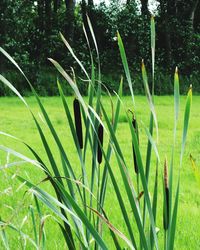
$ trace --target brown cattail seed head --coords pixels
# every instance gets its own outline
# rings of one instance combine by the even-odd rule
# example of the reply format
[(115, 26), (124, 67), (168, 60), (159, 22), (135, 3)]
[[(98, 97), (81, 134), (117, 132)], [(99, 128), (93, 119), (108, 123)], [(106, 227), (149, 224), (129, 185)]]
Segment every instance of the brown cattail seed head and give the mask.
[(81, 115), (80, 106), (78, 99), (75, 98), (73, 103), (74, 111), (74, 116), (75, 124), (76, 132), (80, 148), (82, 149), (83, 147), (83, 142), (82, 127)]
[(102, 124), (99, 124), (98, 131), (98, 139), (99, 139), (98, 143), (97, 154), (97, 160), (100, 165), (102, 161), (102, 151), (101, 147), (103, 147), (103, 128)]

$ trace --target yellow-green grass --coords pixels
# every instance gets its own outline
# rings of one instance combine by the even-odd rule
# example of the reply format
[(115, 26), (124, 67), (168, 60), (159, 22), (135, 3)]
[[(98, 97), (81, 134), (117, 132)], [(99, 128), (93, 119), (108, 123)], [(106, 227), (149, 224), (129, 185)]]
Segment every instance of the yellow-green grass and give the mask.
[[(193, 175), (189, 158), (190, 152), (196, 158), (196, 162), (200, 167), (200, 119), (199, 106), (200, 96), (194, 96), (193, 100), (189, 131), (188, 136), (181, 175), (181, 181), (180, 198), (176, 236), (175, 249), (200, 249), (199, 237), (200, 233), (200, 190)], [(20, 226), (25, 216), (29, 216), (22, 229), (33, 239), (33, 233), (30, 215), (27, 208), (30, 204), (34, 205), (34, 201), (30, 195), (25, 194), (25, 202), (23, 196), (26, 188), (22, 187), (18, 192), (17, 188), (21, 185), (15, 178), (14, 174), (18, 174), (30, 179), (33, 183), (38, 183), (44, 178), (44, 174), (36, 167), (25, 164), (20, 166), (11, 168), (0, 172), (0, 179), (1, 183), (0, 190), (0, 214), (1, 218), (7, 221), (11, 220), (15, 225)], [(0, 131), (14, 135), (31, 145), (48, 164), (36, 127), (31, 116), (26, 108), (16, 97), (11, 98), (0, 98)], [(162, 213), (162, 182), (161, 182), (164, 159), (166, 155), (170, 162), (171, 147), (173, 140), (173, 125), (174, 117), (172, 96), (166, 96), (164, 97), (155, 97), (155, 103), (159, 128), (159, 140), (158, 145), (161, 161), (159, 168), (159, 174), (158, 211), (157, 226), (160, 230), (159, 235), (160, 244), (162, 249), (163, 230)], [(61, 101), (59, 97), (47, 97), (42, 100), (63, 143), (68, 156), (72, 163), (73, 168), (76, 169), (77, 179), (80, 175), (80, 166), (68, 124), (67, 125)], [(119, 140), (132, 177), (133, 182), (136, 188), (136, 179), (134, 175), (134, 171), (130, 133), (122, 105), (117, 132), (117, 136)], [(111, 182), (108, 181), (107, 193), (105, 205), (105, 210), (111, 222), (126, 235), (125, 223), (123, 221)], [(143, 128), (142, 121), (148, 128), (149, 114), (148, 104), (145, 97), (141, 96), (136, 96), (136, 104), (140, 129), (140, 144), (145, 164), (145, 157), (147, 141)], [(62, 240), (62, 235), (56, 223), (49, 217), (45, 223), (45, 227), (47, 239), (47, 249), (64, 249), (64, 240)], [(180, 117), (178, 125), (174, 174), (174, 189), (176, 185), (176, 177), (178, 172), (180, 147), (181, 140), (185, 97), (181, 96), (181, 103)], [(55, 159), (59, 162), (59, 154), (49, 132), (47, 127), (40, 117), (40, 112), (34, 97), (27, 97), (27, 101), (40, 121), (54, 152)], [(32, 158), (31, 153), (20, 143), (1, 135), (1, 145), (9, 147)], [(21, 249), (18, 239), (18, 235), (10, 230), (8, 230), (8, 234), (11, 246), (11, 249)], [(152, 190), (155, 172), (155, 155), (153, 152), (150, 177), (150, 192), (152, 195)], [(110, 249), (113, 249), (113, 244), (106, 226), (103, 226), (103, 236)], [(115, 163), (114, 155), (112, 156), (111, 163), (112, 168), (115, 169), (117, 180), (123, 191), (123, 186), (120, 174)], [(123, 97), (124, 109), (132, 108), (131, 97)], [(102, 97), (105, 106), (111, 117), (111, 107), (109, 98)], [(51, 186), (46, 182), (39, 185), (52, 193)], [(90, 172), (91, 165), (90, 160), (92, 155), (88, 151), (87, 169)], [(6, 154), (1, 151), (1, 166), (5, 164), (6, 160)], [(67, 97), (67, 100), (72, 110), (73, 97)], [(42, 205), (42, 210), (44, 214), (52, 214)], [(33, 249), (30, 243), (27, 242), (27, 249)], [(108, 140), (108, 136), (106, 136), (104, 146), (106, 147)], [(130, 219), (134, 224), (134, 220), (130, 210)], [(10, 157), (10, 162), (17, 159), (13, 157)], [(125, 248), (126, 244), (121, 241), (120, 242)], [(127, 198), (125, 204), (129, 207)], [(114, 104), (117, 98), (113, 98)], [(2, 241), (0, 247), (2, 249)]]

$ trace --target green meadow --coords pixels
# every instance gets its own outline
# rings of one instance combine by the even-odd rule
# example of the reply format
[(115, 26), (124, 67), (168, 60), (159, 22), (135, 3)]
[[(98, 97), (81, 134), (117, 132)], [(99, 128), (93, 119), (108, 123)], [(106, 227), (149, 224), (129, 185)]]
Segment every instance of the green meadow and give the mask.
[[(181, 173), (180, 197), (175, 242), (175, 249), (179, 250), (200, 249), (200, 188), (195, 179), (191, 165), (190, 158), (191, 153), (200, 168), (200, 115), (199, 108), (200, 96), (193, 96), (192, 106), (187, 140)], [(4, 168), (0, 173), (0, 216), (2, 220), (12, 223), (19, 229), (30, 237), (25, 244), (22, 236), (10, 229), (6, 229), (10, 244), (10, 249), (21, 249), (26, 243), (26, 249), (34, 249), (30, 242), (34, 237), (31, 219), (30, 206), (35, 206), (34, 200), (30, 192), (26, 192), (27, 188), (18, 181), (16, 175), (22, 176), (46, 190), (53, 195), (55, 195), (48, 181), (43, 181), (45, 176), (40, 169), (30, 164), (22, 163), (8, 168)], [(34, 122), (29, 112), (24, 105), (18, 98), (12, 97), (0, 98), (0, 131), (16, 136), (33, 147), (46, 162), (48, 167), (48, 162)], [(173, 96), (155, 96), (155, 106), (159, 128), (158, 149), (160, 157), (159, 171), (157, 229), (159, 230), (158, 238), (162, 246), (163, 236), (163, 224), (162, 217), (163, 213), (162, 176), (165, 157), (170, 165), (171, 151), (173, 140), (174, 106)], [(70, 129), (66, 119), (61, 101), (59, 97), (45, 97), (41, 99), (62, 142), (78, 179), (81, 174), (80, 169), (80, 165)], [(125, 111), (132, 108), (131, 98), (127, 96), (122, 98), (123, 102), (120, 113), (119, 121), (117, 129), (117, 135), (126, 160), (133, 183), (136, 188), (136, 179), (134, 171), (130, 131), (126, 122)], [(46, 207), (41, 204), (42, 215), (46, 215), (44, 225), (47, 239), (46, 244), (46, 249), (67, 249), (61, 232), (55, 220), (54, 215)], [(111, 223), (122, 232), (128, 236), (126, 229), (111, 182), (109, 178), (106, 196), (105, 209)], [(148, 127), (150, 112), (146, 97), (142, 96), (135, 96), (138, 117), (140, 145), (144, 163), (146, 153), (147, 137), (143, 127)], [(60, 156), (55, 144), (36, 102), (34, 96), (25, 98), (39, 121), (50, 143), (54, 158), (58, 163), (60, 160)], [(177, 138), (175, 151), (174, 180), (175, 188), (178, 172), (185, 102), (186, 96), (181, 96), (180, 101), (180, 115), (178, 123)], [(25, 155), (30, 158), (34, 159), (33, 155), (28, 151), (24, 145), (17, 141), (4, 135), (0, 135), (1, 145), (5, 146)], [(150, 175), (149, 188), (150, 196), (152, 197), (156, 160), (155, 154), (152, 150), (152, 157)], [(19, 162), (20, 160), (0, 150), (0, 162), (1, 168), (9, 162)], [(123, 192), (124, 187), (114, 155), (111, 156), (111, 166), (116, 174), (119, 186)], [(109, 249), (114, 249), (113, 243), (106, 225), (103, 223), (103, 235)], [(102, 96), (102, 100), (111, 120), (112, 116), (111, 100), (107, 97)], [(131, 222), (134, 226), (134, 219), (128, 201), (125, 199)], [(87, 151), (87, 169), (91, 169), (91, 154)], [(72, 112), (72, 107), (73, 97), (67, 97), (66, 99)], [(104, 148), (107, 148), (108, 140), (108, 136), (105, 131), (104, 142)], [(113, 105), (115, 109), (116, 98), (112, 97)], [(123, 247), (128, 247), (121, 239), (120, 241)], [(0, 249), (3, 249), (2, 241), (0, 241)], [(141, 206), (143, 202), (143, 198), (141, 198)], [(100, 167), (103, 169), (103, 163)]]

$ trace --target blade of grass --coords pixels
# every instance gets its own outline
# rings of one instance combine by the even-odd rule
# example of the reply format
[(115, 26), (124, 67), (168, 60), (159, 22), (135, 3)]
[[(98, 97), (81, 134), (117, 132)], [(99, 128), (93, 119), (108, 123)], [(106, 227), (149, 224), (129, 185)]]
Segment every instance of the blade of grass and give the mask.
[[(155, 224), (156, 222), (157, 208), (158, 192), (158, 159), (156, 162), (156, 170), (155, 177), (154, 188), (153, 195), (152, 210), (154, 218)], [(154, 247), (154, 241), (152, 229), (150, 229), (150, 239), (151, 249), (155, 248)]]
[[(95, 88), (95, 70), (94, 61), (90, 44), (86, 31), (84, 26), (83, 24), (83, 29), (86, 40), (86, 41), (88, 45), (91, 61), (91, 81), (89, 82), (88, 89), (88, 97), (89, 101), (88, 102), (89, 106), (93, 107), (93, 103)], [(89, 137), (90, 121), (88, 117), (87, 116), (87, 121), (85, 123), (86, 130), (85, 135), (85, 141), (83, 154), (83, 158), (84, 162), (85, 162), (87, 147)], [(93, 122), (93, 118), (91, 115), (92, 120)], [(88, 111), (89, 113), (89, 110)]]
[(124, 47), (123, 42), (119, 33), (118, 31), (117, 35), (118, 39), (118, 44), (119, 48), (122, 61), (125, 73), (128, 83), (131, 94), (132, 99), (134, 108), (135, 111), (135, 102), (133, 90), (132, 86), (132, 82), (129, 69), (128, 63), (125, 50)]
[(187, 95), (185, 110), (184, 118), (184, 122), (182, 138), (182, 143), (180, 159), (180, 166), (182, 166), (182, 161), (185, 148), (186, 141), (188, 129), (189, 124), (190, 112), (192, 100), (192, 85), (191, 85)]
[(200, 184), (200, 171), (196, 164), (194, 159), (190, 153), (190, 159), (192, 167), (194, 174), (195, 177), (198, 184), (199, 186)]
[(33, 228), (34, 236), (36, 245), (38, 246), (39, 245), (38, 242), (37, 230), (36, 227), (37, 229), (36, 225), (36, 221), (34, 212), (34, 208), (31, 206), (29, 206), (29, 211), (31, 215), (31, 217)]
[(73, 51), (73, 50), (67, 41), (64, 37), (60, 31), (60, 36), (63, 42), (69, 51), (70, 53), (79, 65), (85, 74), (89, 81), (90, 79), (90, 78), (86, 70), (85, 69), (85, 68), (81, 62), (76, 56)]
[(152, 100), (154, 97), (154, 84), (155, 80), (154, 76), (155, 70), (155, 35), (156, 37), (155, 32), (155, 21), (153, 15), (151, 18), (150, 30), (151, 28), (151, 47), (152, 63), (152, 93), (151, 91), (152, 95)]
[(6, 250), (10, 250), (9, 243), (9, 239), (8, 241), (7, 235), (5, 231), (5, 227), (4, 229), (3, 226), (2, 221), (0, 216), (0, 225), (1, 231), (0, 229), (1, 233), (0, 232), (2, 240), (4, 246)]
[(158, 125), (155, 109), (153, 102), (152, 97), (149, 90), (148, 80), (146, 71), (145, 66), (143, 60), (142, 62), (142, 75), (144, 86), (145, 91), (149, 105), (151, 112), (152, 113), (155, 125), (156, 133), (157, 143), (158, 141)]
[(175, 71), (174, 78), (174, 127), (173, 142), (171, 156), (170, 168), (169, 181), (169, 220), (171, 220), (172, 201), (172, 193), (173, 187), (172, 189), (173, 183), (173, 175), (174, 159), (174, 155), (176, 139), (177, 128), (177, 124), (179, 115), (180, 97), (179, 84), (179, 79), (177, 66)]
[[(146, 179), (147, 183), (147, 185), (148, 185), (150, 169), (151, 158), (152, 146), (151, 142), (152, 141), (148, 140), (147, 147), (146, 157), (145, 174)], [(150, 115), (149, 130), (150, 135), (153, 136), (153, 117), (152, 112)], [(143, 213), (143, 226), (145, 226), (146, 216), (146, 201), (144, 197)]]
[(179, 178), (178, 183), (176, 190), (175, 200), (172, 216), (171, 221), (169, 227), (168, 239), (167, 244), (168, 250), (173, 249), (174, 249), (174, 243), (176, 228), (177, 217), (178, 209), (179, 193), (180, 180)]
[(125, 241), (130, 248), (130, 249), (135, 250), (135, 249), (132, 244), (126, 237), (123, 233), (118, 230), (112, 223), (110, 223), (108, 219), (107, 219), (103, 216), (96, 210), (92, 208), (89, 207), (89, 209), (99, 217), (110, 229), (122, 239)]
[[(42, 214), (38, 200), (36, 196), (34, 196), (35, 203), (37, 211), (37, 212), (39, 216), (40, 222), (41, 220), (43, 215)], [(45, 249), (46, 237), (45, 230), (43, 230), (42, 233), (42, 249)], [(67, 243), (67, 238), (66, 241)]]
[(94, 32), (91, 22), (87, 14), (87, 21), (90, 31), (90, 32), (92, 36), (93, 41), (95, 46), (96, 54), (97, 52), (98, 67), (98, 76), (99, 74), (98, 80), (101, 81), (101, 71), (100, 62), (100, 58), (98, 48), (97, 43)]
[[(152, 102), (154, 99), (154, 94), (155, 76), (154, 78), (155, 72), (155, 35), (155, 21), (153, 15), (151, 18), (150, 28), (151, 30), (151, 53), (152, 59), (152, 91), (151, 89), (152, 97)], [(146, 158), (146, 165), (145, 172), (147, 183), (148, 184), (149, 175), (150, 171), (151, 153), (152, 146), (150, 141), (148, 139)], [(150, 135), (153, 136), (153, 113), (151, 112), (150, 116), (149, 129)], [(145, 227), (146, 211), (146, 202), (144, 198), (143, 215), (143, 224)]]
[(182, 138), (181, 152), (180, 157), (180, 164), (179, 171), (178, 182), (176, 190), (175, 203), (174, 205), (172, 217), (170, 223), (168, 237), (168, 248), (169, 250), (174, 248), (174, 244), (176, 228), (177, 217), (178, 209), (179, 195), (180, 177), (180, 171), (182, 167), (182, 161), (185, 148), (186, 141), (188, 129), (190, 113), (191, 106), (192, 100), (192, 88), (190, 85), (190, 88), (188, 92), (186, 101), (184, 117), (183, 131)]

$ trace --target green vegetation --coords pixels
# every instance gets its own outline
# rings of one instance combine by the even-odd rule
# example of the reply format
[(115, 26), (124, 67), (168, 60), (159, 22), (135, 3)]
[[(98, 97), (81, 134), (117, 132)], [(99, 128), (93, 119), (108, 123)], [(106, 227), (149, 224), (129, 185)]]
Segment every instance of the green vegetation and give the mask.
[[(40, 95), (59, 95), (54, 83), (58, 73), (52, 70), (47, 58), (51, 57), (57, 60), (68, 70), (73, 67), (79, 77), (83, 78), (84, 74), (80, 70), (61, 42), (59, 32), (64, 35), (85, 67), (89, 70), (90, 60), (87, 42), (82, 31), (82, 25), (84, 24), (93, 53), (95, 49), (93, 46), (86, 15), (87, 14), (92, 22), (99, 50), (103, 75), (102, 79), (108, 88), (117, 90), (116, 83), (122, 73), (122, 64), (118, 51), (116, 35), (118, 30), (123, 38), (131, 71), (135, 82), (135, 93), (142, 94), (140, 64), (142, 57), (144, 60), (149, 73), (151, 65), (151, 49), (149, 45), (149, 18), (153, 14), (157, 23), (156, 32), (156, 63), (155, 67), (156, 73), (156, 94), (173, 94), (173, 78), (174, 68), (178, 66), (182, 80), (180, 91), (184, 94), (192, 81), (194, 92), (200, 93), (200, 17), (200, 0), (190, 0), (179, 1), (171, 0), (143, 0), (139, 1), (129, 0), (107, 0), (108, 5), (105, 5), (105, 1), (101, 0), (101, 4), (97, 4), (92, 0), (36, 0), (32, 1), (16, 0), (1, 0), (0, 11), (0, 19), (1, 29), (0, 44), (19, 64), (27, 74)], [(0, 56), (0, 70), (18, 89), (23, 94), (30, 95), (30, 90), (26, 83), (4, 58)], [(82, 95), (87, 93), (87, 85), (78, 78), (79, 85)], [(10, 95), (11, 93), (8, 89), (0, 86), (0, 95)], [(71, 95), (71, 90), (67, 87), (64, 92)], [(154, 10), (152, 14), (152, 1), (154, 6)], [(124, 94), (129, 92), (126, 88)]]
[[(70, 144), (74, 145), (75, 155), (69, 153), (70, 147), (64, 147), (64, 137), (59, 135), (50, 117), (51, 113), (46, 109), (31, 83), (17, 63), (4, 49), (0, 48), (2, 53), (19, 71), (29, 86), (41, 113), (37, 115), (18, 91), (4, 76), (0, 74), (0, 80), (15, 94), (27, 108), (39, 134), (41, 144), (43, 145), (44, 153), (33, 148), (32, 141), (30, 144), (3, 132), (1, 134), (24, 146), (33, 154), (35, 161), (9, 147), (0, 146), (1, 150), (7, 153), (7, 161), (1, 169), (4, 174), (15, 166), (31, 165), (38, 170), (36, 174), (39, 178), (39, 171), (43, 172), (43, 178), (36, 183), (31, 180), (29, 174), (23, 175), (16, 173), (10, 178), (21, 182), (17, 192), (26, 186), (27, 190), (24, 194), (24, 199), (30, 200), (31, 195), (34, 202), (28, 209), (32, 222), (33, 238), (31, 238), (23, 231), (23, 227), (28, 217), (24, 217), (21, 224), (12, 224), (12, 217), (6, 220), (2, 217), (0, 222), (2, 242), (7, 250), (13, 242), (8, 239), (9, 230), (17, 232), (20, 238), (21, 247), (26, 248), (27, 240), (37, 249), (45, 249), (49, 243), (46, 237), (45, 224), (51, 218), (57, 226), (68, 249), (101, 249), (106, 250), (112, 248), (121, 249), (127, 246), (131, 249), (161, 249), (170, 250), (174, 249), (177, 227), (177, 218), (181, 196), (180, 185), (182, 181), (181, 175), (184, 161), (186, 141), (189, 128), (190, 111), (192, 102), (192, 84), (188, 90), (183, 112), (180, 113), (180, 92), (178, 72), (177, 67), (174, 76), (174, 103), (172, 141), (168, 146), (170, 150), (169, 156), (165, 155), (163, 162), (161, 162), (161, 152), (162, 148), (155, 105), (155, 27), (154, 18), (151, 18), (151, 88), (149, 88), (148, 79), (144, 61), (142, 61), (142, 77), (144, 89), (148, 105), (149, 120), (147, 119), (148, 126), (141, 121), (142, 117), (135, 98), (133, 86), (125, 50), (120, 34), (116, 33), (120, 54), (131, 97), (131, 104), (129, 108), (122, 100), (123, 94), (123, 79), (122, 77), (118, 89), (118, 93), (112, 92), (116, 99), (114, 104), (112, 95), (102, 82), (101, 69), (97, 44), (90, 19), (87, 17), (88, 28), (93, 41), (97, 58), (97, 63), (94, 62), (92, 50), (90, 50), (91, 66), (91, 75), (88, 74), (80, 60), (76, 56), (65, 38), (61, 35), (62, 40), (84, 73), (87, 79), (88, 97), (86, 101), (81, 94), (76, 81), (76, 76), (72, 68), (72, 78), (56, 60), (49, 58), (49, 60), (67, 82), (73, 91), (73, 112), (70, 112), (70, 107), (63, 90), (63, 83), (57, 82), (60, 98), (63, 105), (65, 117), (65, 129), (72, 138)], [(118, 128), (120, 115), (123, 115), (123, 120), (126, 126), (123, 130), (122, 139), (126, 142), (126, 146), (122, 147), (118, 133)], [(120, 221), (120, 229), (113, 224), (110, 217), (117, 214)], [(110, 105), (104, 104), (104, 94), (109, 96)], [(48, 129), (51, 139), (47, 140), (45, 130)], [(10, 161), (10, 156), (21, 160), (16, 162)], [(180, 114), (184, 116), (179, 128)], [(51, 215), (44, 213), (47, 208), (51, 211)], [(108, 198), (109, 192), (112, 198), (112, 203)], [(88, 34), (85, 33), (89, 48)], [(126, 138), (125, 130), (129, 133)], [(145, 143), (141, 143), (142, 136)], [(128, 137), (130, 141), (127, 146)], [(19, 209), (14, 209), (15, 213)]]
[[(200, 132), (199, 96), (194, 96), (193, 99), (192, 111), (186, 149), (181, 177), (180, 198), (175, 245), (175, 249), (199, 249), (199, 245), (200, 223), (199, 219), (200, 213), (200, 190), (194, 178), (189, 158), (190, 152), (195, 157), (197, 166), (200, 166), (199, 142)], [(32, 183), (39, 183), (44, 177), (43, 173), (35, 167), (26, 165), (14, 167), (1, 172), (1, 203), (0, 207), (1, 213), (1, 217), (6, 221), (12, 218), (13, 224), (21, 225), (24, 216), (28, 214), (27, 209), (30, 204), (34, 205), (34, 200), (28, 196), (22, 203), (24, 191), (28, 189), (24, 187), (19, 191), (15, 190), (22, 184), (15, 179), (11, 179), (14, 173), (18, 174), (25, 177), (28, 175)], [(18, 99), (14, 98), (0, 98), (0, 121), (1, 130), (14, 135), (32, 145), (35, 150), (40, 153), (41, 157), (46, 159), (43, 147), (33, 121), (29, 113), (24, 106)], [(158, 120), (160, 140), (159, 139), (161, 164), (159, 168), (158, 218), (157, 227), (161, 229), (158, 238), (162, 238), (163, 231), (162, 212), (162, 177), (161, 173), (166, 155), (169, 160), (171, 152), (173, 121), (173, 96), (159, 97), (155, 96), (155, 103)], [(79, 172), (79, 165), (75, 148), (72, 137), (69, 133), (69, 126), (65, 121), (65, 117), (62, 104), (59, 97), (41, 98), (47, 111), (70, 158), (74, 163)], [(124, 113), (120, 112), (117, 134), (121, 147), (125, 155), (131, 175), (135, 184), (136, 184), (132, 155), (130, 134)], [(116, 198), (113, 194), (113, 187), (109, 183), (107, 193), (107, 197), (105, 205), (105, 211), (109, 211), (109, 218), (113, 225), (125, 233), (126, 229), (121, 217)], [(45, 223), (45, 227), (47, 239), (47, 246), (54, 246), (58, 249), (63, 248), (64, 242), (58, 228), (50, 217)], [(147, 115), (149, 111), (147, 102), (145, 97), (141, 96), (135, 96), (139, 117), (147, 127), (148, 123)], [(32, 158), (32, 154), (28, 150), (17, 143), (13, 140), (1, 135), (1, 144), (14, 149)], [(180, 119), (178, 125), (176, 150), (178, 153), (181, 139), (181, 128), (183, 120), (183, 113), (185, 100), (186, 96), (182, 96), (180, 100)], [(19, 249), (18, 234), (10, 230), (8, 234), (11, 244), (11, 249), (15, 248)], [(143, 155), (145, 155), (147, 138), (144, 131), (140, 129), (140, 146)], [(31, 237), (34, 237), (31, 224), (31, 218), (29, 213), (28, 219), (22, 229)], [(121, 188), (123, 186), (122, 181), (113, 156), (111, 159), (111, 164), (115, 170), (118, 183)], [(26, 99), (35, 114), (39, 112), (37, 104), (33, 96)], [(111, 112), (109, 97), (103, 97), (103, 102), (107, 111)], [(127, 108), (132, 108), (131, 97), (123, 97), (123, 101)], [(73, 97), (67, 97), (67, 101), (71, 112), (73, 112)], [(104, 234), (107, 243), (113, 244), (108, 233), (104, 225)], [(152, 163), (152, 171), (150, 175), (150, 179), (154, 178), (155, 160), (155, 156), (153, 156)], [(42, 124), (48, 139), (52, 143), (52, 138), (46, 126)], [(51, 191), (49, 185), (47, 182), (40, 185), (44, 190)], [(4, 165), (6, 161), (6, 154), (1, 153), (1, 165)], [(49, 210), (42, 206), (42, 214), (52, 214)], [(174, 174), (176, 180), (178, 169), (176, 163)], [(51, 143), (52, 149), (56, 153), (55, 145)], [(32, 249), (30, 243), (27, 243), (27, 249)], [(59, 161), (59, 156), (55, 154), (56, 161)], [(8, 187), (12, 187), (12, 190), (5, 192)], [(105, 136), (105, 146), (108, 140)], [(174, 162), (178, 162), (178, 157), (176, 157)], [(116, 98), (112, 98), (115, 104)], [(149, 189), (152, 190), (152, 184)], [(13, 207), (13, 210), (7, 206)], [(110, 210), (112, 207), (116, 210)], [(17, 215), (14, 213), (17, 209)]]

